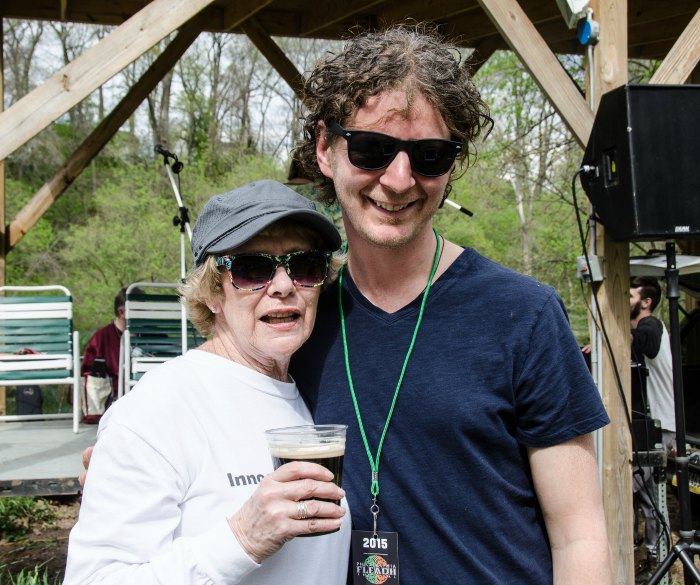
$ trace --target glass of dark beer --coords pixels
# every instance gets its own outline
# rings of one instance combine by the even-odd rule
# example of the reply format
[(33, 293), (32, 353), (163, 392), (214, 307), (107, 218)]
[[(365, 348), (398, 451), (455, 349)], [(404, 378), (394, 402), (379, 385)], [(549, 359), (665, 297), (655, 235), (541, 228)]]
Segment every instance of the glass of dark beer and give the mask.
[[(322, 425), (306, 425), (273, 429), (265, 431), (274, 469), (293, 461), (306, 461), (319, 464), (330, 470), (334, 474), (333, 481), (336, 485), (341, 486), (346, 433), (347, 425), (331, 424)], [(303, 536), (316, 536), (326, 533), (317, 533)], [(334, 501), (339, 506), (341, 501)]]

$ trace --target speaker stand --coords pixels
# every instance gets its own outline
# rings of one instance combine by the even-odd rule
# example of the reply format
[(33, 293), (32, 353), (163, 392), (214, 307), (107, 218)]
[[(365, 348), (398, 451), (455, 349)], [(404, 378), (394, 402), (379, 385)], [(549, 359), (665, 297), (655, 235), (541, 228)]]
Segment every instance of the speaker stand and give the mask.
[(678, 301), (680, 297), (679, 278), (679, 271), (676, 264), (676, 253), (675, 242), (666, 242), (666, 260), (667, 266), (665, 273), (667, 284), (667, 296), (669, 303), (670, 338), (673, 369), (673, 389), (675, 406), (676, 438), (677, 451), (676, 460), (676, 471), (680, 516), (679, 541), (673, 546), (671, 552), (661, 563), (646, 585), (657, 585), (670, 569), (676, 560), (680, 559), (683, 565), (685, 585), (700, 584), (700, 572), (694, 563), (694, 556), (700, 554), (700, 534), (692, 529), (692, 518), (690, 500), (689, 475), (689, 459), (686, 449), (685, 414), (684, 406)]

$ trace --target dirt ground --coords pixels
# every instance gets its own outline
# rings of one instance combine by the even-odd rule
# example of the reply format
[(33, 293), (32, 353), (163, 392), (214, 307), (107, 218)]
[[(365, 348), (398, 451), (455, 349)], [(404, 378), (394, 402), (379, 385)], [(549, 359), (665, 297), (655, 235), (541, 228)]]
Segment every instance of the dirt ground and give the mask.
[[(48, 582), (52, 584), (61, 582), (65, 566), (68, 535), (77, 518), (80, 503), (77, 496), (65, 496), (51, 500), (58, 518), (52, 526), (37, 527), (24, 541), (10, 543), (0, 540), (0, 567), (5, 566), (4, 570), (0, 570), (0, 582), (4, 582), (3, 577), (8, 573), (14, 577), (23, 570), (31, 570), (38, 565), (41, 571), (46, 568), (49, 578)], [(668, 497), (668, 504), (670, 521), (674, 544), (678, 539), (679, 513), (677, 500), (673, 492), (673, 488), (669, 488)], [(682, 564), (678, 560), (672, 568), (669, 585), (684, 585)], [(700, 529), (700, 506), (693, 507), (693, 528)], [(643, 555), (637, 553), (634, 560), (639, 560)]]
[(50, 584), (61, 583), (65, 568), (68, 537), (70, 530), (76, 522), (80, 504), (79, 496), (61, 496), (50, 500), (53, 509), (57, 517), (56, 521), (50, 526), (38, 526), (23, 540), (16, 542), (7, 542), (0, 539), (0, 582), (5, 583), (4, 579), (8, 574), (14, 577), (22, 571), (32, 570), (38, 566), (40, 575), (46, 568)]

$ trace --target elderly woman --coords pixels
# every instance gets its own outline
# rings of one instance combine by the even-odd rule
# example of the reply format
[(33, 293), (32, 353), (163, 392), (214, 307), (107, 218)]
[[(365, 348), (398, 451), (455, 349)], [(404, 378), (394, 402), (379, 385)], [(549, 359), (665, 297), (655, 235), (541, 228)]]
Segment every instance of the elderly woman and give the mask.
[[(312, 423), (311, 416), (287, 371), (291, 355), (306, 341), (313, 327), (321, 287), (328, 278), (332, 252), (341, 246), (338, 231), (310, 202), (276, 181), (260, 181), (212, 198), (204, 207), (195, 224), (192, 241), (195, 269), (181, 289), (192, 321), (210, 339), (201, 346), (147, 373), (131, 392), (115, 403), (103, 418), (85, 486), (79, 520), (70, 535), (65, 583), (137, 584), (345, 584), (351, 524), (344, 508), (332, 503), (345, 495), (332, 481), (332, 472), (314, 463), (294, 462), (273, 470), (264, 435), (265, 429)], [(336, 532), (310, 539), (294, 537), (329, 531)], [(297, 502), (305, 499), (305, 511)]]

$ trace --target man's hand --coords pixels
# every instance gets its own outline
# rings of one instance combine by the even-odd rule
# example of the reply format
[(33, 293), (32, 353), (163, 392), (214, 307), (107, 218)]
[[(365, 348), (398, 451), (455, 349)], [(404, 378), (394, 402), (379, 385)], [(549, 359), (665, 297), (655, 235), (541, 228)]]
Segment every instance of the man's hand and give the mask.
[(87, 447), (82, 453), (82, 461), (85, 471), (81, 472), (79, 476), (79, 483), (82, 489), (84, 486), (93, 450), (93, 447)]

